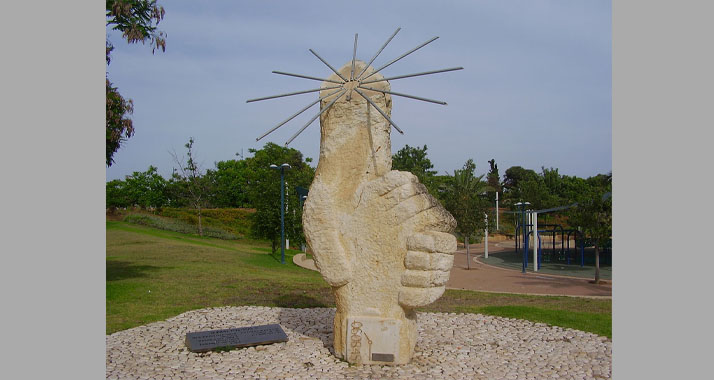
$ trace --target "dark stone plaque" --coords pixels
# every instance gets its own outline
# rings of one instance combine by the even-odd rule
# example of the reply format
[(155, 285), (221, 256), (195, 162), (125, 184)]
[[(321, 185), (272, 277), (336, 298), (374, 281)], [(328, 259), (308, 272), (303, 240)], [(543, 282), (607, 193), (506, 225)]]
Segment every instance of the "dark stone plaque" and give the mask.
[(186, 344), (190, 351), (195, 352), (204, 352), (219, 348), (229, 347), (232, 348), (274, 343), (287, 341), (288, 337), (279, 324), (272, 324), (268, 325), (255, 326), (218, 330), (195, 332), (186, 333)]

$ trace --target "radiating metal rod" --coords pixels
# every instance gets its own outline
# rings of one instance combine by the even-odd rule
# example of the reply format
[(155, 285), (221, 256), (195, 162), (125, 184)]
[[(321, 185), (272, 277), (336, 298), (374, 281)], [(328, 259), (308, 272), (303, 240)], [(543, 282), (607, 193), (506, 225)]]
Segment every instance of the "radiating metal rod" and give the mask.
[(320, 101), (330, 96), (335, 94), (341, 90), (336, 90), (329, 93), (319, 98), (308, 105), (299, 111), (288, 118), (256, 139), (258, 141), (269, 134), (276, 130), (280, 127), (299, 115)]
[(430, 71), (424, 72), (411, 74), (403, 75), (392, 77), (361, 82), (361, 84), (365, 84), (374, 83), (378, 82), (405, 78), (419, 76), (432, 74), (452, 71), (459, 70), (463, 69), (463, 67), (456, 67), (452, 68)]
[(285, 143), (285, 147), (286, 146), (291, 142), (301, 133), (316, 119), (323, 113), (329, 109), (347, 90), (342, 90), (341, 93), (316, 115), (308, 122), (295, 134)]
[(320, 91), (330, 89), (340, 88), (343, 86), (334, 86), (330, 87), (326, 87), (314, 89), (295, 92), (265, 97), (261, 98), (251, 99), (247, 100), (246, 103), (271, 99), (282, 97), (290, 96)]
[(350, 76), (350, 80), (351, 82), (354, 78), (355, 61), (356, 57), (356, 53), (358, 37), (358, 35), (356, 32), (355, 36), (353, 53), (353, 57), (352, 62)]
[(392, 35), (384, 44), (363, 69), (357, 77), (359, 79), (382, 51), (388, 44), (396, 35), (400, 30), (402, 28), (397, 28), (395, 32)]
[(394, 63), (410, 54), (428, 44), (439, 38), (438, 36), (437, 36), (425, 42), (413, 49), (405, 53), (401, 56), (395, 59), (383, 66), (373, 72), (369, 75), (362, 80), (364, 80), (368, 78)]
[(391, 94), (392, 95), (400, 96), (414, 99), (429, 102), (443, 105), (447, 105), (447, 103), (442, 101), (433, 100), (406, 94), (398, 93), (385, 90), (368, 87), (362, 86), (361, 85), (357, 87), (367, 90), (374, 91)]
[(376, 108), (379, 113), (401, 134), (404, 134), (404, 132), (387, 116), (385, 112), (384, 112), (368, 97), (359, 90), (360, 89), (355, 88), (354, 90), (375, 108)]
[(349, 81), (345, 78), (335, 69), (328, 63), (322, 58), (314, 51), (311, 49), (308, 50), (326, 65), (336, 74), (344, 81), (346, 82)]
[(326, 79), (315, 77), (298, 74), (295, 74), (278, 71), (272, 71), (272, 73), (302, 78), (316, 80), (321, 81), (325, 81), (340, 84), (344, 83), (342, 82), (336, 81), (334, 80)]

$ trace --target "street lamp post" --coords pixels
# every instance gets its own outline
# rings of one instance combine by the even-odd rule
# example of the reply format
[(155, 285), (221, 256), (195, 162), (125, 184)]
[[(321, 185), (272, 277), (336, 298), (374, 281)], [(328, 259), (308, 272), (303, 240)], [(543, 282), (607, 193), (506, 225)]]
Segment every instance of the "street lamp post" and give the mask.
[(284, 163), (279, 168), (276, 164), (271, 164), (269, 168), (276, 170), (280, 169), (281, 179), (281, 183), (280, 181), (281, 189), (281, 251), (281, 263), (285, 265), (285, 225), (284, 221), (285, 217), (285, 190), (284, 171), (292, 168), (288, 163)]
[(525, 207), (531, 203), (527, 202), (519, 202), (515, 204), (521, 212), (522, 219), (523, 235), (523, 245), (524, 249), (523, 256), (522, 273), (526, 273), (526, 264), (528, 249), (528, 237), (527, 224), (525, 212)]
[[(305, 201), (307, 197), (306, 195), (302, 195), (300, 198), (300, 209), (303, 210), (304, 204)], [(306, 252), (306, 246), (304, 242), (302, 243), (301, 244), (301, 250), (304, 252)]]
[(499, 198), (498, 191), (496, 191), (495, 195), (496, 213), (496, 231), (499, 231)]

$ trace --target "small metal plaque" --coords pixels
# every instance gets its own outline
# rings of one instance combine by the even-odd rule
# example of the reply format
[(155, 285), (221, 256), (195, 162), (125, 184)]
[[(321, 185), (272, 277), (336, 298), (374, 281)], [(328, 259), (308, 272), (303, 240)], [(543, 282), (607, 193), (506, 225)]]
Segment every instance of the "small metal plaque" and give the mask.
[(377, 353), (373, 353), (371, 359), (372, 361), (393, 362), (394, 360), (394, 355), (392, 354)]
[(271, 325), (254, 326), (228, 329), (197, 332), (191, 332), (186, 334), (185, 342), (190, 351), (195, 352), (204, 352), (219, 348), (228, 347), (232, 348), (274, 343), (287, 341), (288, 337), (279, 324), (269, 324)]

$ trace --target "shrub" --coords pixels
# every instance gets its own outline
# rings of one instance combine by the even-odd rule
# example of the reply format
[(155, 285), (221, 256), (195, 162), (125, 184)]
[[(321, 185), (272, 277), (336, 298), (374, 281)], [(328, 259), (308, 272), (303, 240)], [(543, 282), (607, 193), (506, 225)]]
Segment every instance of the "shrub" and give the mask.
[[(159, 229), (183, 233), (194, 234), (198, 234), (198, 230), (196, 225), (188, 223), (178, 219), (173, 219), (145, 214), (130, 214), (125, 217), (124, 221), (129, 223), (148, 226)], [(228, 240), (234, 240), (239, 238), (239, 236), (227, 231), (217, 228), (205, 226), (204, 229), (204, 236), (205, 236)]]
[[(241, 237), (249, 236), (251, 229), (251, 222), (249, 216), (256, 211), (253, 209), (221, 208), (216, 209), (202, 209), (202, 224), (207, 227), (222, 230)], [(197, 215), (197, 210), (189, 208), (165, 208), (158, 213), (159, 215), (181, 221), (191, 225), (197, 225), (198, 219)]]

